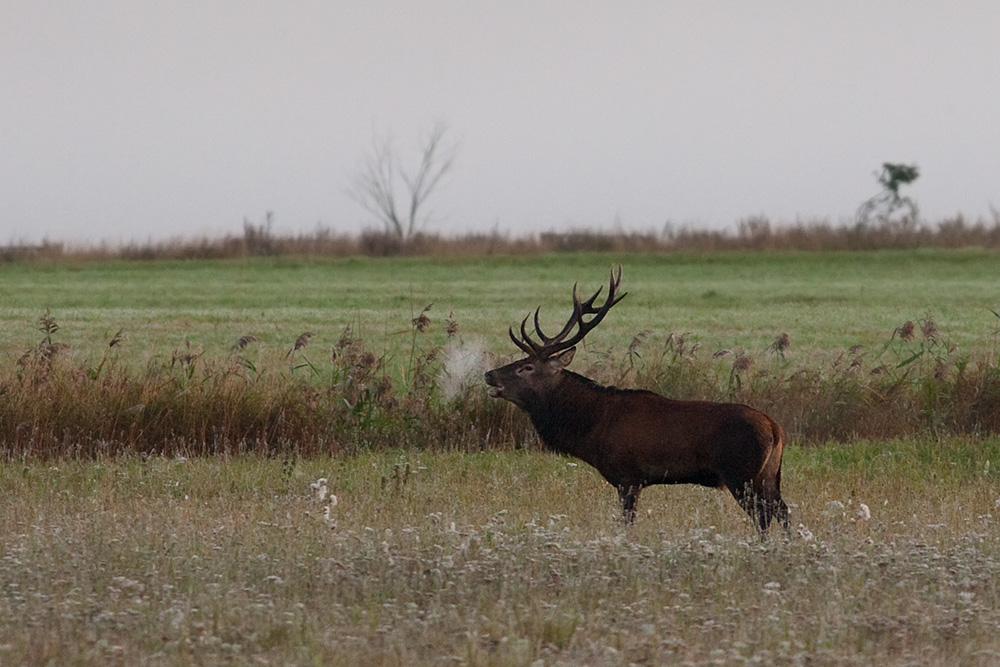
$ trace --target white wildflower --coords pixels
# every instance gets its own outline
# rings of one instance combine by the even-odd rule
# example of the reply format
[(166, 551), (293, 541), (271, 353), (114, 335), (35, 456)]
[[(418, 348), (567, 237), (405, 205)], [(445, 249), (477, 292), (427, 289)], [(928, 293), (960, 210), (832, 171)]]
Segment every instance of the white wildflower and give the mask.
[(799, 538), (800, 538), (804, 541), (811, 541), (815, 538), (813, 534), (803, 523), (799, 523), (796, 531)]
[(327, 526), (332, 529), (336, 528), (337, 523), (335, 518), (331, 514), (331, 510), (335, 503), (332, 503), (324, 508), (323, 519)]
[(323, 502), (326, 498), (328, 493), (327, 478), (319, 478), (317, 481), (310, 484), (314, 496), (318, 502)]
[(391, 566), (394, 564), (394, 559), (392, 555), (389, 543), (386, 541), (382, 541), (381, 546), (384, 555), (387, 563)]

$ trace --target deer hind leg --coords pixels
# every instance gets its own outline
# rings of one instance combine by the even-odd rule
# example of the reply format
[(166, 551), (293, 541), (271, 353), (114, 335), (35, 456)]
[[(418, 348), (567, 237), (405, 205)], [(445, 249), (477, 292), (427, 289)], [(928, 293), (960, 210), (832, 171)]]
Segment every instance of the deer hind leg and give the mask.
[(773, 519), (778, 519), (786, 533), (789, 528), (789, 514), (787, 506), (780, 497), (777, 481), (773, 484), (760, 484), (758, 479), (729, 487), (732, 494), (739, 504), (755, 523), (758, 530), (762, 537), (766, 536), (769, 527)]
[(635, 509), (638, 497), (642, 487), (638, 485), (633, 485), (623, 484), (618, 486), (619, 499), (622, 506), (622, 517), (625, 524), (630, 525), (634, 522), (636, 514)]
[(777, 519), (787, 533), (789, 528), (789, 510), (781, 497), (780, 486), (781, 477), (782, 439), (780, 428), (776, 424), (772, 426), (777, 430), (777, 434), (773, 436), (775, 445), (766, 450), (760, 467), (755, 473), (747, 469), (731, 471), (732, 485), (727, 478), (727, 486), (737, 501), (754, 521), (762, 537), (765, 537), (772, 520)]
[(789, 509), (782, 499), (780, 490), (781, 474), (780, 449), (776, 458), (773, 454), (765, 467), (752, 482), (751, 487), (754, 494), (758, 499), (759, 509), (759, 520), (763, 525), (762, 530), (766, 530), (772, 519), (777, 519), (786, 533), (789, 531)]
[(779, 467), (775, 476), (773, 494), (770, 501), (772, 503), (773, 517), (779, 520), (785, 532), (789, 532), (789, 511), (787, 506), (781, 498), (780, 491), (780, 485), (781, 471)]

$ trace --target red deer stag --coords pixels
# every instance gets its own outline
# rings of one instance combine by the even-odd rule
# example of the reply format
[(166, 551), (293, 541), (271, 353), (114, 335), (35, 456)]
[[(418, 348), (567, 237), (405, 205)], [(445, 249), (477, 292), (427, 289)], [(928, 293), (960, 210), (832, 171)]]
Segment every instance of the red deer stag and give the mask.
[(546, 337), (538, 323), (539, 307), (534, 314), (534, 327), (540, 343), (534, 341), (525, 330), (529, 315), (521, 323), (519, 339), (511, 327), (509, 337), (528, 357), (484, 373), (490, 396), (508, 400), (528, 413), (546, 448), (577, 457), (597, 469), (604, 478), (618, 490), (625, 522), (634, 522), (636, 501), (642, 489), (649, 485), (689, 483), (728, 489), (743, 509), (752, 517), (763, 537), (775, 517), (788, 529), (788, 510), (780, 495), (781, 460), (784, 441), (782, 428), (767, 414), (741, 404), (672, 400), (652, 392), (605, 387), (567, 369), (581, 340), (604, 319), (609, 310), (626, 295), (620, 294), (621, 266), (616, 277), (612, 270), (608, 295), (602, 306), (593, 306), (603, 287), (583, 303), (573, 288), (573, 313), (559, 334)]

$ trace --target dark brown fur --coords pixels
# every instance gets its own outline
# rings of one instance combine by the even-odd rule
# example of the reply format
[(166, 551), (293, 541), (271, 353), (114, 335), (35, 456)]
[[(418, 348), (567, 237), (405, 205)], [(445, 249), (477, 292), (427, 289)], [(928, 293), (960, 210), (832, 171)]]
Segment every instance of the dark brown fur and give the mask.
[(528, 413), (546, 448), (580, 458), (598, 470), (618, 491), (625, 521), (634, 521), (636, 501), (642, 489), (649, 485), (687, 483), (728, 489), (764, 535), (775, 517), (787, 531), (788, 510), (780, 495), (781, 462), (784, 439), (781, 427), (767, 414), (741, 404), (673, 400), (649, 391), (626, 390), (603, 386), (565, 369), (576, 351), (572, 348), (544, 359), (530, 357), (487, 372), (485, 376), (491, 395), (509, 400)]

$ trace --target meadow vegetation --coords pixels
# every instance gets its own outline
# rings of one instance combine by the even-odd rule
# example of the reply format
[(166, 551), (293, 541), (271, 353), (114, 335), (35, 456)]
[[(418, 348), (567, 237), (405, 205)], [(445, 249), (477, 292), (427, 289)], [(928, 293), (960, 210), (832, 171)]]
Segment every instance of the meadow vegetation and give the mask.
[(290, 459), (257, 456), (194, 458), (132, 456), (5, 465), (0, 470), (5, 502), (0, 514), (0, 660), (5, 664), (204, 664), (229, 663), (354, 665), (705, 664), (736, 665), (994, 665), (1000, 652), (1000, 543), (997, 472), (1000, 439), (915, 439), (791, 448), (786, 455), (785, 495), (793, 504), (793, 535), (763, 542), (727, 494), (697, 487), (652, 487), (642, 496), (636, 525), (622, 527), (615, 494), (592, 470), (569, 459), (533, 451), (423, 453), (410, 449)]
[[(844, 252), (609, 252), (469, 257), (254, 257), (223, 260), (40, 260), (0, 263), (0, 458), (0, 664), (155, 664), (238, 662), (347, 665), (695, 664), (997, 664), (1000, 597), (1000, 363), (997, 253), (981, 249)], [(729, 495), (696, 487), (652, 487), (643, 493), (635, 526), (621, 526), (615, 491), (582, 463), (540, 452), (528, 420), (507, 403), (486, 398), (481, 371), (514, 355), (505, 330), (541, 304), (543, 324), (564, 322), (574, 280), (588, 293), (620, 262), (628, 296), (582, 346), (573, 367), (605, 383), (653, 389), (672, 397), (743, 401), (771, 413), (788, 430), (782, 493), (792, 507), (792, 534), (762, 542)]]
[(802, 443), (929, 434), (988, 435), (1000, 431), (999, 317), (992, 301), (1000, 271), (994, 252), (970, 250), (832, 254), (554, 255), (539, 259), (254, 260), (231, 262), (10, 265), (3, 267), (5, 325), (0, 358), (0, 449), (6, 457), (82, 455), (134, 452), (169, 454), (354, 452), (374, 448), (477, 449), (531, 445), (535, 441), (525, 419), (485, 396), (481, 373), (514, 351), (505, 330), (541, 303), (545, 321), (562, 322), (569, 304), (570, 279), (600, 284), (610, 263), (624, 263), (627, 298), (588, 340), (574, 367), (605, 383), (650, 389), (675, 397), (746, 402), (772, 414)]

